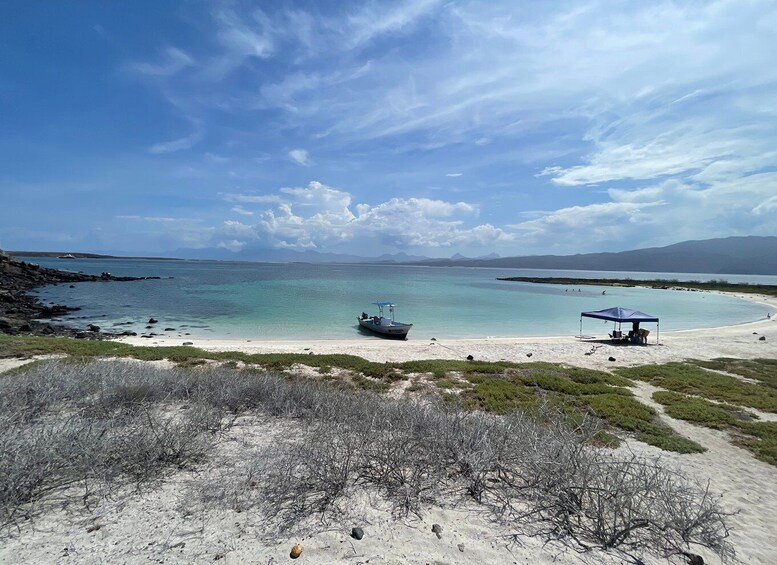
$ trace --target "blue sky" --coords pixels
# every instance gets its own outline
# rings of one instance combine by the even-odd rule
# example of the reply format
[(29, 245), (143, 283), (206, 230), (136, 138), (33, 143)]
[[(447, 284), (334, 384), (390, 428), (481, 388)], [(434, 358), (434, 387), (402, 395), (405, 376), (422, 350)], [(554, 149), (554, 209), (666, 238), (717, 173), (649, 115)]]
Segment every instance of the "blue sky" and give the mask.
[(648, 2), (580, 1), (236, 2), (54, 2), (3, 2), (0, 14), (0, 246), (5, 249), (64, 250), (160, 255), (205, 248), (250, 255), (271, 248), (376, 255), (400, 252), (432, 256), (613, 251), (731, 235), (777, 235), (777, 4), (773, 1)]

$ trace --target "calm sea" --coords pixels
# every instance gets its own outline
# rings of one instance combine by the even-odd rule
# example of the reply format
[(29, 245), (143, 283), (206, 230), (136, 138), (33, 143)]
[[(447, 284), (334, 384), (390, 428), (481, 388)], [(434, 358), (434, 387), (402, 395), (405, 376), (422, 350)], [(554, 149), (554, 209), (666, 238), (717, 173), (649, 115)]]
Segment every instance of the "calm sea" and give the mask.
[[(363, 311), (374, 313), (373, 301), (390, 300), (397, 304), (396, 320), (414, 323), (409, 339), (567, 335), (578, 335), (580, 312), (618, 306), (633, 308), (660, 317), (662, 331), (736, 324), (765, 318), (769, 308), (743, 300), (711, 293), (614, 287), (541, 285), (498, 281), (497, 277), (520, 276), (557, 276), (695, 280), (723, 279), (777, 285), (777, 277), (758, 276), (527, 270), (519, 269), (437, 268), (402, 266), (274, 264), (236, 262), (25, 258), (44, 266), (95, 274), (107, 271), (115, 275), (160, 276), (160, 280), (125, 282), (94, 282), (49, 286), (37, 291), (40, 300), (82, 307), (72, 315), (57, 320), (81, 328), (92, 322), (106, 330), (163, 331), (170, 336), (271, 340), (303, 338), (345, 339), (362, 336), (355, 319)], [(602, 336), (612, 324), (585, 318), (582, 332)], [(146, 330), (146, 321), (152, 317), (160, 321), (153, 330)]]

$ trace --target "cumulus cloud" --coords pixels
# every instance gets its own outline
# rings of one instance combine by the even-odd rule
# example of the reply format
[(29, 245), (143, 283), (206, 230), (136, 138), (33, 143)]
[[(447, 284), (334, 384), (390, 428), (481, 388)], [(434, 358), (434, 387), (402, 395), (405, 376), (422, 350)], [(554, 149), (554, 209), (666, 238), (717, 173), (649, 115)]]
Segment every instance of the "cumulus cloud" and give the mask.
[[(378, 204), (359, 203), (354, 206), (351, 193), (313, 181), (304, 187), (283, 188), (275, 195), (267, 195), (277, 198), (275, 207), (256, 212), (259, 221), (251, 226), (237, 222), (224, 223), (224, 232), (245, 237), (252, 234), (254, 241), (262, 241), (279, 248), (310, 249), (326, 249), (357, 240), (369, 240), (400, 249), (451, 247), (457, 245), (485, 246), (513, 241), (513, 235), (489, 224), (467, 226), (467, 221), (476, 215), (477, 207), (465, 202), (452, 202), (423, 198), (393, 198)], [(228, 195), (227, 199), (233, 200), (235, 195)]]
[(220, 248), (226, 249), (232, 252), (236, 252), (241, 250), (245, 247), (246, 243), (245, 241), (233, 240), (226, 241), (220, 241), (216, 246)]

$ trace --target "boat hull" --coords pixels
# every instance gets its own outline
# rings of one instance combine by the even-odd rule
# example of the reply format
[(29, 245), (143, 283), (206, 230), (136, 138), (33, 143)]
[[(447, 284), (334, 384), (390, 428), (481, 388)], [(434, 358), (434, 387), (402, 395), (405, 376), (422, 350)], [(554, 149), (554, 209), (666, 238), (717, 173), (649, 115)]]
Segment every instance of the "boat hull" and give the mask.
[(361, 318), (357, 318), (359, 325), (364, 328), (382, 337), (387, 337), (401, 339), (405, 339), (413, 324), (406, 324), (398, 322), (385, 323), (381, 324), (380, 322), (376, 323), (372, 318), (363, 319)]

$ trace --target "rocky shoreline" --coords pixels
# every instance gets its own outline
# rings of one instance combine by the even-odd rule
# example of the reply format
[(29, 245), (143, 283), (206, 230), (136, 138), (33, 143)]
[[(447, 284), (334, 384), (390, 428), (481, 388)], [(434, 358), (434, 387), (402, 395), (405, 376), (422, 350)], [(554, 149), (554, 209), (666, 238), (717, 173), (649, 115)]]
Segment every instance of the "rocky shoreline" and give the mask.
[(50, 322), (44, 321), (80, 309), (59, 304), (44, 305), (36, 298), (27, 294), (30, 290), (46, 285), (101, 281), (127, 281), (156, 279), (160, 277), (119, 277), (104, 273), (100, 275), (93, 275), (63, 271), (43, 267), (15, 259), (0, 250), (0, 333), (32, 335), (59, 335), (85, 339), (98, 339), (120, 335), (100, 331), (100, 327), (91, 325), (84, 329), (72, 328)]

